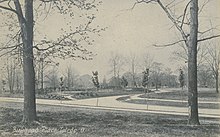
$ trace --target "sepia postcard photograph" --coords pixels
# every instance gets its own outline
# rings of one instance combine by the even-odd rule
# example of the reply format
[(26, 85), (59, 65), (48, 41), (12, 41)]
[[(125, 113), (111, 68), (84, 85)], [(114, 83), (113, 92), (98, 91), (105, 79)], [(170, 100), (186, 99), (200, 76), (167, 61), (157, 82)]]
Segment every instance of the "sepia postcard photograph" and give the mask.
[(0, 0), (0, 137), (220, 137), (220, 95), (219, 91), (220, 75), (220, 0)]

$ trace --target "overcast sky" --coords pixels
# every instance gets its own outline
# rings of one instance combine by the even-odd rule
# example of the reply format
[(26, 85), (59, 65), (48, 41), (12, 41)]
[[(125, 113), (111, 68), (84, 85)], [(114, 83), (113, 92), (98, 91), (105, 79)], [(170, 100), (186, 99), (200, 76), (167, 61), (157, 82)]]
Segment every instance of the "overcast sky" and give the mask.
[[(94, 50), (97, 55), (93, 61), (73, 61), (73, 66), (82, 74), (86, 73), (91, 74), (91, 70), (99, 70), (101, 77), (105, 76), (109, 76), (110, 65), (108, 61), (112, 51), (123, 55), (128, 56), (132, 53), (141, 58), (144, 53), (150, 53), (154, 57), (155, 61), (163, 63), (165, 67), (169, 67), (174, 70), (179, 68), (183, 62), (177, 63), (170, 59), (173, 51), (178, 49), (180, 47), (175, 46), (164, 48), (156, 48), (151, 45), (156, 44), (165, 44), (177, 40), (179, 36), (178, 35), (179, 33), (173, 29), (169, 28), (173, 25), (158, 5), (150, 4), (143, 4), (137, 5), (133, 10), (129, 10), (133, 6), (134, 2), (133, 0), (118, 0), (117, 2), (113, 0), (104, 0), (102, 5), (99, 8), (99, 12), (96, 16), (95, 24), (108, 27), (105, 32), (103, 32), (101, 36), (96, 39), (96, 43), (94, 45)], [(220, 25), (220, 15), (218, 14), (220, 10), (220, 0), (212, 0), (203, 11), (201, 14), (201, 19), (204, 22), (199, 25), (202, 29), (211, 25), (207, 23), (211, 18), (214, 25)]]
[[(124, 56), (129, 56), (130, 54), (134, 54), (138, 57), (141, 58), (143, 54), (150, 53), (154, 58), (156, 62), (164, 63), (165, 67), (169, 67), (174, 70), (179, 68), (183, 62), (177, 63), (170, 59), (173, 51), (178, 49), (180, 47), (175, 46), (164, 48), (156, 48), (151, 45), (156, 44), (164, 44), (172, 42), (178, 39), (179, 33), (175, 29), (171, 28), (172, 24), (165, 14), (158, 5), (152, 4), (138, 4), (132, 11), (131, 9), (135, 1), (136, 0), (103, 0), (103, 4), (98, 7), (99, 11), (95, 15), (96, 17), (92, 25), (99, 25), (103, 27), (107, 27), (106, 31), (101, 33), (101, 36), (95, 37), (95, 43), (91, 49), (96, 55), (92, 61), (88, 61), (76, 60), (78, 61), (69, 60), (61, 61), (60, 70), (64, 72), (66, 64), (70, 64), (81, 74), (91, 74), (91, 72), (95, 70), (99, 71), (100, 77), (108, 77), (112, 76), (109, 73), (111, 67), (108, 61), (111, 53), (118, 53)], [(199, 24), (201, 28), (207, 28), (210, 24), (206, 23), (212, 18), (213, 25), (220, 25), (220, 0), (210, 0), (209, 4), (204, 8), (202, 13), (200, 14), (201, 18), (204, 22)], [(55, 30), (66, 23), (59, 19), (59, 15), (55, 16), (53, 14), (53, 18), (48, 17), (45, 24), (40, 26), (41, 29), (47, 31), (47, 34), (52, 37), (58, 35), (59, 30)]]

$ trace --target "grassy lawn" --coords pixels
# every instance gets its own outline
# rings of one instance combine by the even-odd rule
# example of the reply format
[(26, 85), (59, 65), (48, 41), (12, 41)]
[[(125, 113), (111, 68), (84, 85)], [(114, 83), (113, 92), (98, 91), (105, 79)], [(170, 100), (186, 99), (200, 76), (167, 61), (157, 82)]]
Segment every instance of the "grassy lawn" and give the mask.
[[(191, 126), (187, 125), (187, 117), (181, 116), (176, 116), (157, 114), (150, 114), (133, 112), (111, 111), (102, 110), (82, 109), (77, 109), (71, 108), (71, 110), (65, 111), (69, 108), (62, 108), (62, 111), (52, 111), (57, 110), (61, 109), (53, 106), (43, 106), (48, 111), (39, 111), (38, 114), (39, 121), (34, 124), (30, 125), (24, 125), (20, 122), (22, 118), (22, 112), (20, 109), (6, 108), (0, 107), (0, 136), (3, 137), (67, 137), (71, 136), (82, 137), (114, 136), (123, 137), (145, 136), (148, 137), (172, 137), (176, 136), (187, 137), (216, 137), (220, 135), (220, 124), (215, 124), (208, 123), (203, 122), (203, 124), (199, 126)], [(204, 120), (203, 118), (200, 119)]]
[[(146, 94), (141, 95), (140, 97), (144, 98), (148, 97), (150, 98), (165, 99), (182, 100), (187, 100), (188, 98), (188, 93), (186, 89), (183, 90), (179, 89), (173, 89), (171, 90), (175, 92), (154, 93), (153, 92), (145, 95)], [(199, 89), (198, 90), (198, 97), (199, 97), (198, 99), (202, 101), (218, 101), (220, 100), (220, 96), (218, 92), (217, 94), (215, 91), (215, 89), (203, 88)]]
[[(70, 99), (66, 98), (58, 93), (54, 93), (50, 94), (36, 94), (36, 98), (39, 99), (44, 99), (59, 100), (68, 100)], [(1, 98), (2, 97), (6, 97), (19, 98), (23, 98), (23, 93), (15, 93), (3, 92), (5, 93), (0, 93)]]
[[(160, 101), (141, 99), (130, 99), (132, 100), (127, 100), (126, 102), (138, 104), (142, 104), (155, 105), (165, 106), (182, 107), (187, 107), (188, 103), (186, 102), (178, 102), (164, 101)], [(216, 109), (220, 109), (220, 104), (214, 103), (200, 103), (198, 104), (199, 108), (203, 108)]]
[[(185, 107), (188, 105), (187, 100), (188, 99), (187, 92), (186, 90), (180, 90), (174, 89), (176, 90), (171, 90), (174, 92), (170, 92), (154, 93), (154, 92), (147, 94), (145, 94), (138, 96), (142, 99), (129, 99), (127, 100), (126, 96), (123, 100), (123, 98), (119, 101), (125, 101), (129, 103), (140, 104), (156, 105), (165, 106), (184, 107)], [(220, 109), (220, 105), (217, 101), (220, 101), (219, 94), (214, 91), (216, 90), (212, 89), (199, 89), (199, 101), (206, 101), (217, 102), (215, 103), (199, 103), (199, 108), (205, 108), (216, 109)], [(179, 102), (166, 101), (150, 100), (151, 99), (165, 99), (178, 100)]]
[[(111, 89), (103, 90), (104, 89), (97, 91), (63, 91), (62, 94), (69, 95), (71, 95), (72, 98), (79, 99), (84, 99), (100, 97), (104, 97), (113, 96), (121, 95), (138, 94), (143, 93), (143, 91), (136, 91), (134, 90), (128, 91), (120, 89), (121, 90), (113, 90)], [(42, 94), (36, 94), (36, 98), (39, 99), (46, 99), (61, 100), (59, 99), (65, 100), (69, 100), (69, 99), (64, 97), (64, 95), (61, 95), (60, 92), (50, 92), (52, 93)], [(15, 93), (11, 94), (8, 92), (3, 92), (5, 93), (0, 93), (0, 96), (3, 97), (19, 97), (19, 98), (23, 97), (23, 94), (21, 93)]]
[(122, 95), (137, 94), (143, 93), (143, 91), (127, 91), (120, 89), (122, 90), (116, 90), (108, 89), (110, 90), (106, 90), (92, 91), (85, 91), (77, 92), (71, 91), (73, 92), (66, 92), (71, 95), (71, 97), (78, 99), (85, 99), (89, 98), (104, 97), (113, 96)]

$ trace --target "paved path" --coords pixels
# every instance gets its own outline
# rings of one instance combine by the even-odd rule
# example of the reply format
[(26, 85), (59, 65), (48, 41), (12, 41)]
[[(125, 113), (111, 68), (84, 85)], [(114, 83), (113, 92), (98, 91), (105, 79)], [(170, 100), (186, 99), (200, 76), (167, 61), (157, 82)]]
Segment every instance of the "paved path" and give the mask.
[[(37, 104), (53, 105), (60, 106), (67, 106), (80, 107), (89, 108), (100, 109), (115, 110), (130, 111), (141, 112), (154, 113), (163, 114), (182, 115), (188, 115), (188, 108), (186, 107), (176, 107), (164, 106), (154, 105), (134, 104), (125, 102), (117, 101), (116, 99), (124, 96), (110, 96), (110, 97), (92, 98), (88, 99), (76, 100), (60, 101), (56, 100), (40, 99), (36, 99)], [(203, 108), (199, 109), (199, 116), (205, 117), (216, 118), (220, 118), (220, 109), (201, 109)], [(23, 102), (23, 98), (14, 98), (0, 97), (0, 102)], [(97, 100), (98, 102), (98, 107), (97, 104)]]

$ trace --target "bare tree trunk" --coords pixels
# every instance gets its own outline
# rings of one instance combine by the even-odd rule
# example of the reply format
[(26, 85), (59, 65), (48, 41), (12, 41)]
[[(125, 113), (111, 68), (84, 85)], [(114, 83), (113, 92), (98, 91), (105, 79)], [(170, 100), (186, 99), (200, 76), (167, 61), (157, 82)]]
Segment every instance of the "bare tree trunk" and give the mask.
[(39, 62), (38, 67), (37, 75), (36, 88), (38, 92), (40, 88), (39, 85), (40, 87), (40, 83), (41, 79), (40, 81), (41, 77), (41, 64)]
[(113, 79), (114, 77), (113, 85), (114, 87), (113, 88), (115, 89), (117, 85), (116, 71), (116, 62), (117, 61), (113, 60), (113, 71), (114, 75)]
[(16, 91), (19, 92), (20, 92), (21, 88), (21, 87), (20, 83), (21, 84), (20, 80), (21, 82), (21, 77), (19, 71), (17, 69), (16, 74), (16, 81), (15, 79), (16, 83)]
[(134, 59), (132, 59), (132, 87), (134, 88), (136, 86), (135, 77), (135, 68)]
[(14, 91), (15, 77), (15, 65), (13, 61), (15, 60), (12, 59), (9, 64), (8, 60), (7, 63), (7, 69), (6, 67), (7, 71), (7, 79), (9, 88), (9, 92), (12, 94)]
[(28, 123), (30, 123), (36, 120), (37, 119), (36, 114), (36, 110), (35, 91), (35, 74), (33, 62), (34, 57), (33, 54), (33, 0), (25, 0), (25, 6), (24, 4), (25, 12), (25, 16), (23, 15), (20, 3), (18, 0), (14, 0), (14, 5), (15, 3), (16, 10), (18, 13), (18, 18), (21, 29), (22, 38), (23, 44), (23, 62), (24, 82), (24, 103), (23, 118), (23, 122)]
[(68, 66), (67, 71), (67, 85), (69, 91), (71, 87), (71, 68), (72, 67)]
[(198, 101), (197, 76), (197, 44), (198, 26), (198, 0), (191, 0), (190, 13), (191, 18), (190, 23), (190, 34), (188, 48), (188, 97), (189, 111), (189, 115), (188, 124), (197, 125), (199, 125), (198, 108)]
[(41, 71), (40, 69), (41, 75), (41, 92), (43, 95), (44, 91), (44, 58), (42, 57), (40, 58), (41, 64)]
[[(216, 93), (219, 93), (218, 86), (219, 86), (219, 81), (218, 80), (219, 79), (219, 73), (218, 72), (216, 73)], [(217, 70), (218, 71), (218, 70)]]
[(56, 86), (56, 80), (54, 67), (53, 66), (53, 70), (52, 81), (53, 89), (55, 92)]

